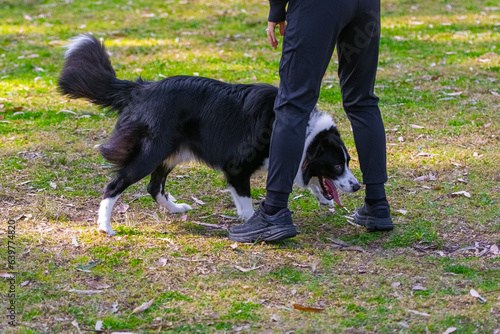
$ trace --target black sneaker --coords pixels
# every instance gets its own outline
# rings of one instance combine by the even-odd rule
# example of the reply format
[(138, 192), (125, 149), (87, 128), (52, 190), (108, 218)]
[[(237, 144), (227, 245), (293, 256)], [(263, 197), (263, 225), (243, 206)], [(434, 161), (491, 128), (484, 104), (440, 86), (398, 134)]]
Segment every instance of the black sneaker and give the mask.
[(369, 232), (380, 231), (388, 231), (393, 230), (394, 227), (390, 213), (390, 208), (389, 204), (385, 199), (372, 205), (365, 203), (356, 213), (354, 217), (354, 222), (359, 225), (366, 227)]
[(266, 215), (262, 202), (261, 202), (258, 209), (248, 221), (242, 224), (231, 227), (229, 231), (229, 240), (245, 243), (252, 243), (256, 241), (274, 241), (281, 240), (293, 237), (297, 235), (296, 227), (294, 225), (291, 217), (292, 213), (291, 211), (285, 208), (274, 215)]

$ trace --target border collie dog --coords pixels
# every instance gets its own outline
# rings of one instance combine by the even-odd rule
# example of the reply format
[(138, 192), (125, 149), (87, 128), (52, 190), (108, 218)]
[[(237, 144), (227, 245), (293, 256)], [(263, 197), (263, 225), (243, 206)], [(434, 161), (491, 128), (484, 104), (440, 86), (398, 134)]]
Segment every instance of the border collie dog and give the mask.
[[(140, 78), (135, 81), (129, 81), (117, 79), (104, 45), (91, 35), (80, 35), (72, 39), (65, 53), (65, 64), (58, 82), (60, 92), (72, 98), (82, 98), (117, 113), (118, 119), (110, 139), (100, 147), (101, 155), (116, 167), (116, 177), (106, 186), (98, 217), (99, 229), (111, 235), (115, 234), (110, 223), (111, 211), (117, 199), (126, 188), (147, 176), (151, 175), (148, 191), (158, 204), (165, 207), (173, 214), (193, 209), (188, 204), (172, 202), (165, 192), (165, 182), (168, 175), (178, 163), (196, 160), (223, 172), (240, 218), (245, 220), (251, 217), (254, 211), (251, 203), (250, 178), (254, 172), (267, 164), (274, 116), (273, 106), (278, 89), (269, 84), (230, 84), (203, 77), (175, 76), (156, 82), (145, 81)], [(300, 187), (310, 189), (311, 193), (323, 204), (329, 205), (340, 204), (337, 189), (347, 192), (354, 192), (361, 186), (348, 168), (350, 157), (331, 116), (314, 109), (310, 117), (302, 159), (295, 181)]]

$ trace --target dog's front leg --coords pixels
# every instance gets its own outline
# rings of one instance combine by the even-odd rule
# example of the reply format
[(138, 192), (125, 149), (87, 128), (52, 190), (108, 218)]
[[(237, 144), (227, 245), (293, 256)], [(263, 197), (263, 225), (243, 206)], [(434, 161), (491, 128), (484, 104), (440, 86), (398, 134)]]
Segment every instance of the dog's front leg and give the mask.
[(99, 210), (98, 217), (99, 230), (105, 232), (110, 236), (116, 235), (116, 231), (113, 230), (111, 226), (110, 219), (112, 210), (115, 203), (119, 197), (119, 195), (114, 197), (106, 198), (101, 201)]
[(236, 207), (239, 218), (245, 221), (247, 221), (254, 214), (254, 210), (252, 205), (252, 201), (251, 197), (238, 195), (237, 191), (232, 186), (228, 186), (229, 189)]

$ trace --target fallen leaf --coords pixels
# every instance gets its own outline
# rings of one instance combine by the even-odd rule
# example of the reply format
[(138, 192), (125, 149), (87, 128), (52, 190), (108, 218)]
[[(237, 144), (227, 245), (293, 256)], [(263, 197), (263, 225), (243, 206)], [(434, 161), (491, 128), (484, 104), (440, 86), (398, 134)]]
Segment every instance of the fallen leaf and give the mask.
[(0, 271), (0, 277), (7, 278), (13, 278), (16, 276), (10, 273), (8, 273), (4, 271)]
[(226, 230), (227, 228), (227, 227), (220, 225), (207, 223), (195, 221), (191, 221), (190, 223), (203, 226), (210, 227), (210, 228)]
[(80, 334), (81, 332), (81, 331), (79, 327), (78, 323), (75, 319), (71, 324), (77, 329)]
[(428, 289), (420, 285), (416, 285), (412, 287), (412, 290), (415, 291), (425, 291)]
[(81, 290), (71, 289), (67, 291), (69, 292), (73, 292), (79, 294), (90, 294), (101, 293), (104, 291), (94, 290)]
[(342, 251), (352, 251), (365, 252), (365, 251), (362, 247), (358, 246), (350, 246), (348, 247), (343, 247), (339, 249)]
[(490, 252), (495, 255), (500, 255), (500, 251), (498, 246), (496, 245), (492, 245), (490, 248)]
[(98, 260), (91, 262), (90, 262), (86, 265), (85, 265), (80, 264), (76, 267), (80, 269), (86, 270), (90, 269), (96, 266), (101, 262), (102, 262), (102, 259), (98, 259)]
[(56, 183), (52, 182), (49, 183), (49, 184), (51, 188), (56, 189), (57, 187)]
[(425, 312), (420, 312), (415, 310), (407, 309), (408, 312), (423, 316), (430, 317), (430, 314), (424, 313)]
[(73, 237), (72, 239), (72, 243), (75, 247), (79, 247), (79, 244), (76, 238), (77, 237)]
[(397, 325), (401, 326), (399, 327), (409, 328), (410, 328), (410, 327), (406, 321), (400, 321), (402, 322), (398, 322)]
[(186, 221), (188, 216), (189, 215), (185, 215), (181, 216), (181, 221)]
[(136, 308), (132, 311), (132, 315), (133, 314), (145, 311), (147, 309), (153, 304), (154, 300), (154, 298), (148, 302), (144, 303), (140, 306)]
[(118, 302), (115, 302), (112, 306), (112, 307), (109, 312), (112, 314), (113, 314), (118, 312)]
[(474, 246), (465, 246), (467, 247), (463, 247), (455, 251), (456, 252), (458, 252), (470, 250), (474, 250), (477, 248)]
[(111, 287), (111, 286), (104, 282), (100, 282), (95, 280), (89, 280), (85, 283), (90, 287), (97, 290), (106, 289)]
[(303, 306), (299, 304), (293, 304), (294, 309), (295, 309), (306, 312), (313, 312), (317, 313), (325, 311), (324, 310), (324, 308), (316, 308), (307, 306)]
[(225, 218), (231, 220), (238, 220), (240, 219), (236, 216), (223, 215), (219, 215), (223, 218)]
[(464, 93), (461, 91), (460, 92), (444, 93), (445, 95), (452, 96), (458, 96)]
[(471, 196), (471, 194), (469, 192), (465, 191), (460, 191), (452, 193), (451, 194), (452, 197), (456, 197), (462, 195), (468, 198), (472, 197)]
[(168, 262), (166, 258), (159, 258), (157, 262), (155, 262), (156, 265), (161, 266), (166, 266), (167, 262)]
[(125, 213), (129, 208), (129, 204), (125, 203), (122, 203), (118, 204), (115, 208), (116, 212), (119, 213)]
[(193, 201), (202, 206), (205, 206), (206, 204), (206, 203), (199, 199), (193, 196), (190, 197), (194, 200)]
[(57, 114), (62, 112), (67, 113), (73, 114), (76, 115), (76, 113), (70, 110), (64, 109), (62, 109), (55, 114)]
[(391, 38), (397, 41), (406, 41), (409, 39), (404, 37), (398, 36), (392, 36)]
[(326, 239), (334, 243), (344, 247), (348, 247), (352, 246), (352, 245), (339, 239), (332, 238), (328, 238)]
[(238, 332), (243, 330), (246, 329), (250, 328), (250, 324), (246, 324), (242, 326), (233, 326), (232, 330), (233, 328), (233, 332), (234, 331)]
[(230, 247), (234, 250), (238, 247), (238, 243), (236, 242), (230, 245)]
[(394, 282), (390, 285), (394, 288), (396, 288), (400, 286), (402, 284), (399, 282)]
[(255, 267), (250, 268), (246, 268), (236, 265), (234, 267), (239, 270), (243, 272), (247, 272), (255, 270), (260, 268), (264, 266), (263, 265)]
[(417, 129), (423, 129), (424, 127), (419, 125), (411, 124), (410, 123), (410, 127)]
[(486, 301), (486, 299), (481, 296), (475, 289), (471, 289), (470, 291), (470, 295), (476, 298), (477, 298), (480, 303), (485, 303)]
[(313, 273), (316, 272), (317, 269), (321, 261), (319, 260), (315, 260), (317, 261), (312, 262), (310, 266), (311, 268), (311, 270)]
[(447, 328), (445, 332), (442, 333), (444, 334), (449, 334), (454, 332), (458, 329), (454, 327), (449, 327), (450, 328)]
[(101, 331), (103, 326), (103, 321), (100, 321), (100, 320), (96, 322), (95, 326), (95, 330), (97, 331)]
[(400, 213), (402, 213), (400, 214), (406, 215), (408, 211), (403, 209), (400, 209), (396, 211)]

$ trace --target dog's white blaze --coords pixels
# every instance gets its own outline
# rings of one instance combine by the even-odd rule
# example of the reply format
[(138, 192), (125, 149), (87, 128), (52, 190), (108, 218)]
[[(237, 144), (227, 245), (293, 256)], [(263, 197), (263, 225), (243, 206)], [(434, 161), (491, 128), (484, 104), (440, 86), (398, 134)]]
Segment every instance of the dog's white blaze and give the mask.
[(101, 201), (98, 216), (99, 229), (106, 232), (106, 233), (111, 236), (117, 233), (112, 229), (110, 222), (111, 213), (114, 205), (119, 197), (119, 194), (117, 196), (105, 199)]
[(338, 188), (346, 192), (350, 193), (354, 192), (353, 186), (355, 185), (359, 185), (358, 181), (354, 176), (348, 167), (347, 162), (347, 154), (344, 148), (341, 149), (343, 149), (344, 157), (346, 162), (344, 168), (344, 172), (338, 179), (333, 181)]
[(304, 161), (307, 149), (317, 134), (324, 130), (327, 130), (336, 125), (331, 116), (327, 114), (320, 112), (315, 108), (311, 113), (311, 117), (308, 124), (306, 131), (306, 138), (302, 156), (297, 174), (294, 181), (300, 187), (304, 188), (305, 186), (303, 178), (302, 173), (301, 167)]
[(246, 197), (238, 195), (236, 191), (233, 187), (229, 186), (228, 186), (237, 210), (238, 216), (242, 219), (246, 221), (247, 220), (254, 214), (254, 212), (252, 204), (252, 200), (250, 197)]
[(81, 34), (69, 39), (71, 42), (70, 44), (66, 45), (66, 50), (64, 54), (65, 58), (69, 57), (72, 53), (82, 45), (86, 44), (87, 43), (92, 43), (93, 41), (91, 37), (87, 35)]

